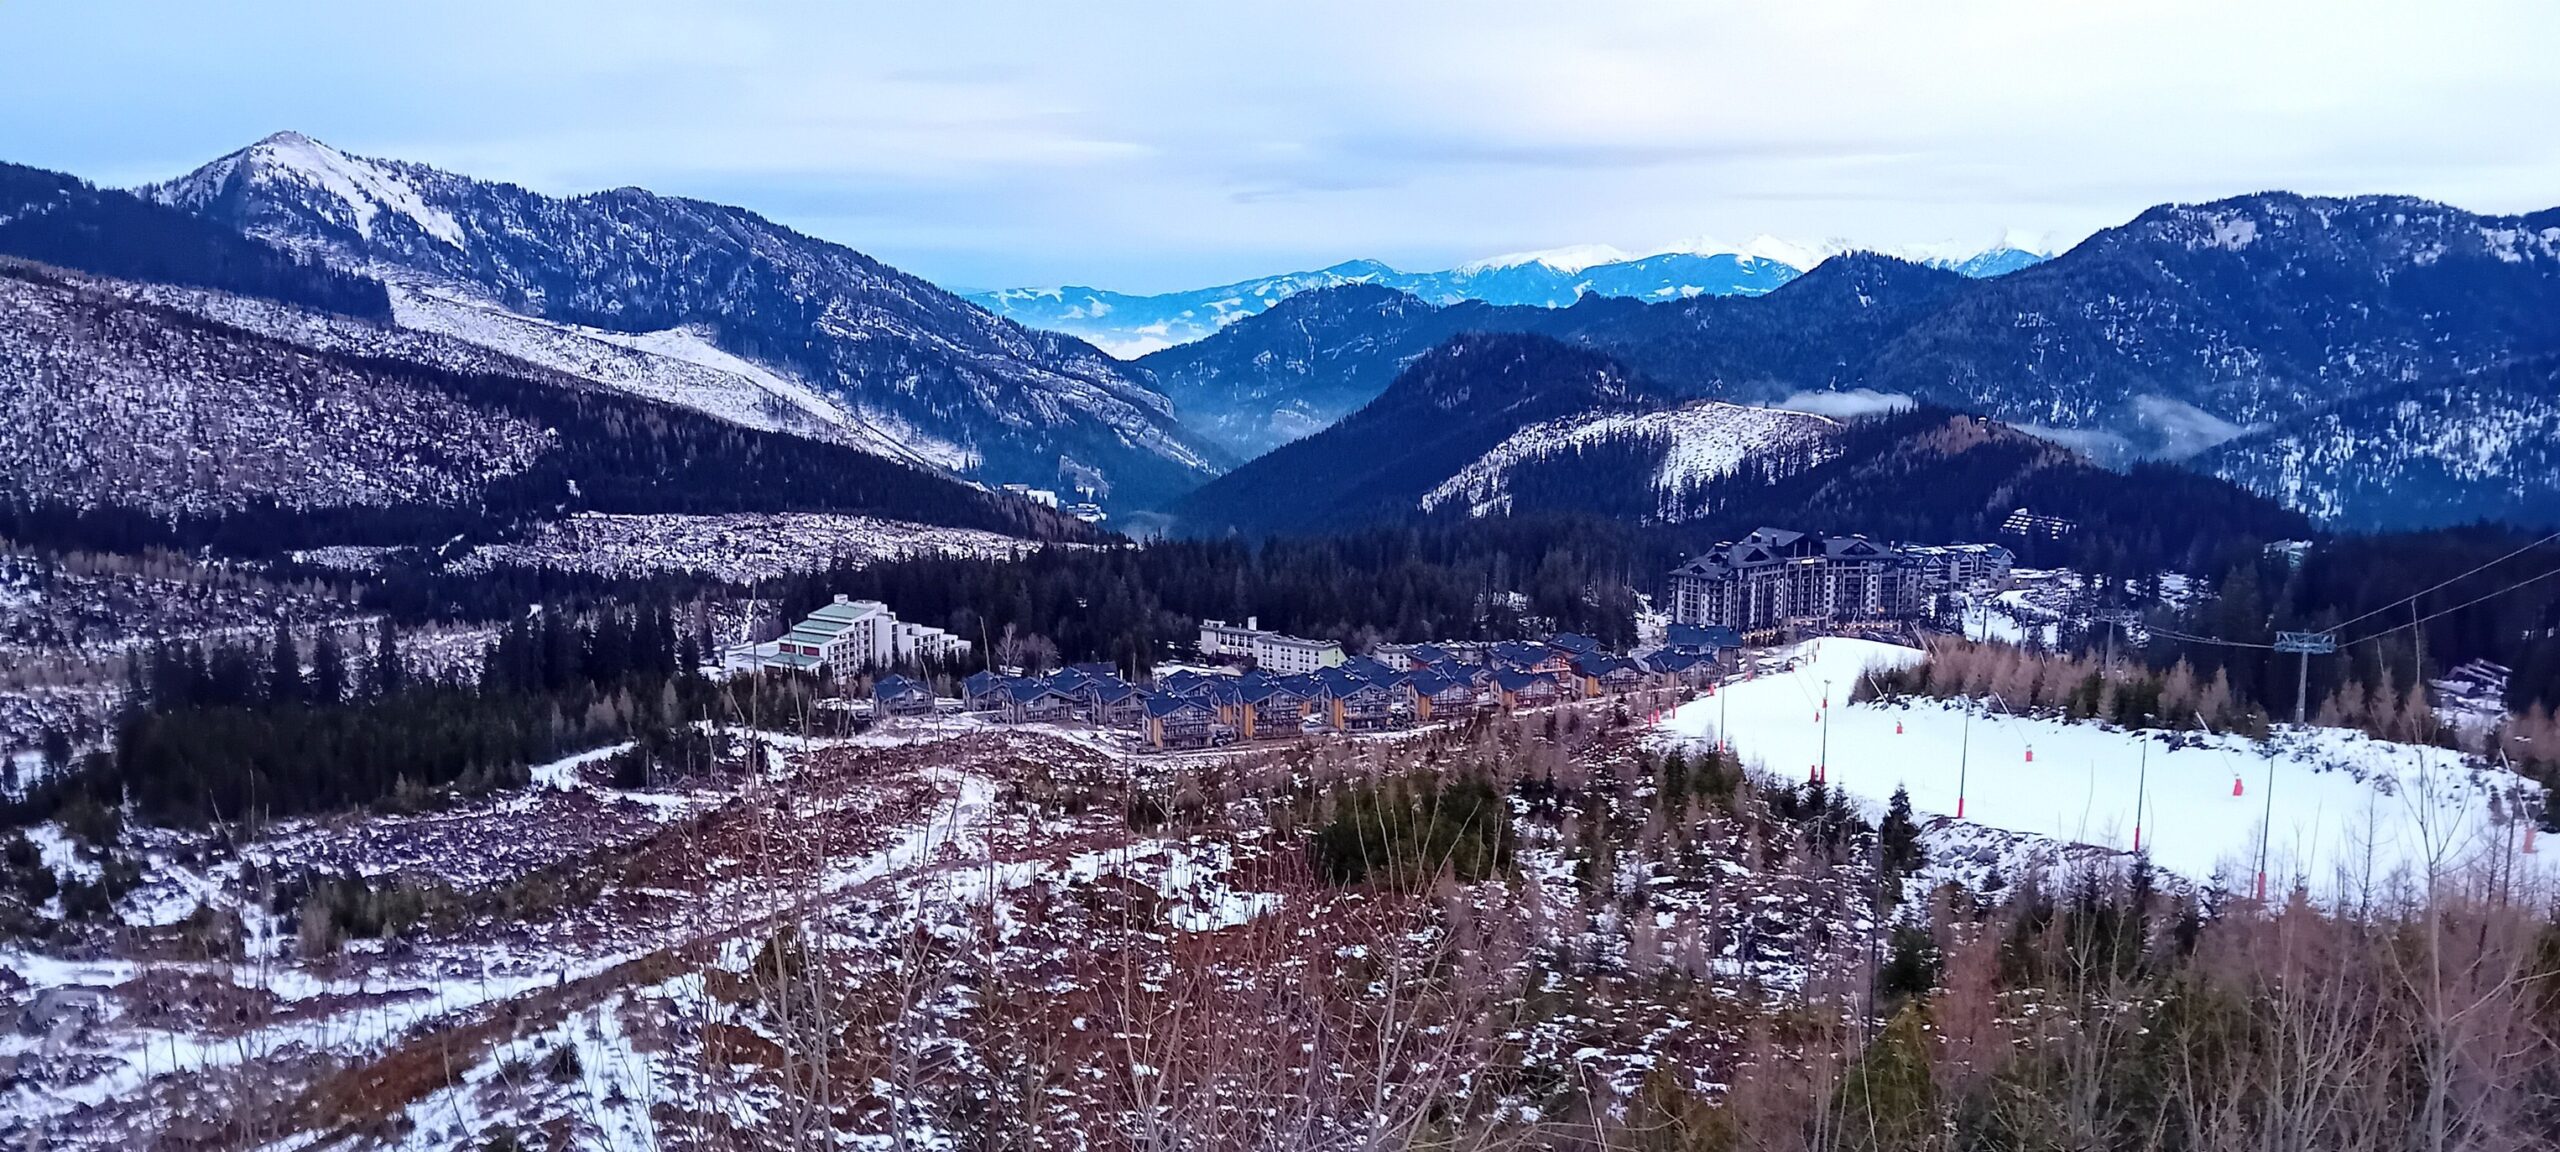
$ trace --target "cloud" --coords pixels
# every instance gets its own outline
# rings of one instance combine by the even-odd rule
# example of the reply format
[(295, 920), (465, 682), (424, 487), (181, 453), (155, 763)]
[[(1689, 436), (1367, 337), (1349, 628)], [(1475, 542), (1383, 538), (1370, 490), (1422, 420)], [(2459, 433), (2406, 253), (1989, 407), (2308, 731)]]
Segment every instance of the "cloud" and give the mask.
[(1499, 0), (1116, 7), (995, 0), (967, 5), (854, 6), (802, 0), (714, 8), (675, 0), (454, 0), (426, 20), (400, 6), (245, 0), (241, 4), (0, 5), (0, 43), (44, 44), (0, 71), (0, 156), (117, 182), (161, 177), (286, 127), (358, 152), (401, 155), (565, 193), (632, 183), (767, 210), (930, 276), (983, 284), (1074, 282), (1156, 291), (1365, 256), (1438, 267), (1497, 252), (1602, 242), (1636, 250), (1688, 235), (1771, 235), (1887, 247), (2021, 229), (2067, 242), (2165, 200), (2201, 200), (2260, 188), (2421, 194), (2492, 212), (2545, 208), (2560, 185), (2560, 146), (2532, 110), (2560, 106), (2559, 7), (2539, 0), (2341, 7), (2328, 0), (2167, 0), (1719, 3), (1575, 5)]
[(1798, 392), (1772, 405), (1777, 408), (1845, 420), (1903, 410), (1916, 406), (1914, 399), (1908, 395), (1861, 388), (1847, 391)]

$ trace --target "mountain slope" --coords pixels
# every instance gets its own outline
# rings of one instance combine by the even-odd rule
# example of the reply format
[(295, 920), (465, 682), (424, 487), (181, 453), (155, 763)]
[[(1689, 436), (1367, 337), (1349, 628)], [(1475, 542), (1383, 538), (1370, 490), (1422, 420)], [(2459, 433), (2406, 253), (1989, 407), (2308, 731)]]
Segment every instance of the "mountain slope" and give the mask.
[[(1591, 294), (1659, 302), (1703, 296), (1763, 295), (1826, 260), (1857, 249), (1844, 245), (1799, 246), (1763, 238), (1738, 247), (1703, 241), (1636, 257), (1601, 245), (1498, 257), (1437, 271), (1406, 272), (1374, 260), (1352, 260), (1314, 271), (1285, 273), (1204, 288), (1153, 294), (1124, 293), (1083, 286), (1008, 289), (974, 293), (967, 298), (994, 313), (1030, 326), (1079, 336), (1119, 356), (1132, 358), (1206, 337), (1229, 324), (1265, 312), (1298, 293), (1359, 283), (1393, 289), (1439, 306), (1471, 301), (1497, 305), (1563, 307)], [(2004, 274), (2049, 258), (2040, 252), (2002, 245), (1976, 251), (1944, 245), (1906, 255), (1916, 262), (1981, 278)]]
[(1472, 516), (1543, 510), (1599, 511), (1676, 523), (1700, 511), (1688, 503), (1690, 493), (1738, 471), (1751, 457), (1782, 452), (1821, 454), (1838, 429), (1837, 422), (1815, 415), (1702, 401), (1653, 411), (1588, 414), (1541, 422), (1522, 428), (1423, 495), (1419, 503), (1423, 512), (1451, 509)]
[(1049, 511), (846, 447), (759, 431), (597, 388), (383, 358), (314, 351), (137, 299), (137, 288), (20, 266), (0, 266), (0, 418), (21, 432), (0, 448), (0, 532), (93, 547), (222, 543), (252, 550), (331, 543), (425, 543), (581, 510), (621, 512), (853, 511), (1048, 538), (1084, 538), (1089, 532)]
[(2424, 529), (2486, 518), (2532, 526), (2560, 526), (2560, 359), (2538, 358), (2456, 377), (2358, 395), (2219, 446), (2194, 462), (2197, 467), (2329, 522), (2377, 530)]
[[(1676, 394), (1741, 402), (1774, 402), (1798, 393), (1875, 391), (1975, 411), (2054, 434), (2107, 457), (2186, 456), (2258, 424), (2287, 419), (2356, 391), (2462, 372), (2516, 357), (2560, 352), (2560, 209), (2525, 217), (2487, 217), (2404, 197), (2329, 199), (2270, 193), (2198, 205), (2163, 205), (2043, 263), (1991, 279), (1973, 279), (1875, 255), (1837, 257), (1762, 298), (1700, 298), (1651, 306), (1588, 297), (1570, 309), (1463, 307), (1449, 318), (1410, 308), (1343, 311), (1315, 344), (1260, 332), (1279, 312), (1238, 322), (1189, 349), (1168, 350), (1140, 361), (1176, 397), (1211, 389), (1275, 409), (1305, 395), (1340, 404), (1391, 376), (1394, 365), (1448, 330), (1535, 331), (1606, 352)], [(1296, 340), (1291, 357), (1264, 354)]]
[[(1496, 310), (1481, 305), (1433, 306), (1401, 291), (1364, 283), (1295, 294), (1249, 322), (1233, 325), (1206, 339), (1151, 354), (1137, 364), (1171, 400), (1185, 425), (1247, 459), (1318, 431), (1378, 396), (1407, 363)], [(1506, 330), (1508, 324), (1479, 324), (1481, 330)]]
[(539, 425), (348, 364), (133, 307), (29, 270), (0, 270), (0, 418), (18, 432), (0, 447), (0, 484), (13, 501), (129, 508), (160, 515), (220, 515), (263, 504), (291, 509), (463, 503), (505, 477), (521, 474), (555, 446), (554, 436)]
[(796, 233), (744, 210), (624, 188), (563, 199), (409, 163), (353, 157), (297, 134), (282, 133), (142, 193), (262, 239), (426, 294), (456, 296), (556, 323), (633, 335), (693, 330), (721, 350), (807, 385), (890, 439), (922, 438), (982, 476), (1050, 485), (1080, 478), (1124, 501), (1142, 501), (1188, 488), (1216, 466), (1178, 429), (1165, 400), (1106, 356), (1073, 338), (1025, 329), (845, 247)]
[(1647, 392), (1617, 361), (1542, 338), (1508, 334), (1472, 334), (1452, 339), (1412, 363), (1382, 394), (1325, 431), (1259, 457), (1191, 494), (1170, 509), (1183, 530), (1194, 534), (1292, 532), (1347, 526), (1413, 514), (1425, 494), (1529, 424), (1596, 410), (1638, 410)]
[(282, 301), (342, 314), (380, 320), (390, 318), (390, 302), (381, 284), (304, 260), (213, 223), (118, 190), (97, 188), (68, 175), (0, 162), (0, 253), (82, 272), (206, 288)]

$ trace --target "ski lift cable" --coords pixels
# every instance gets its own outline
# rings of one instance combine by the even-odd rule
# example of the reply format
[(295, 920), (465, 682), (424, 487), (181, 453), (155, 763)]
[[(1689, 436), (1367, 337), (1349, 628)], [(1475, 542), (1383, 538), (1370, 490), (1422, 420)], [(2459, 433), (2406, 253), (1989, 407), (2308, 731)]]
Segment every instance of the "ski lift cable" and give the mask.
[(2352, 641), (2339, 641), (2343, 645), (2365, 643), (2421, 626), (2425, 623), (2541, 581), (2560, 575), (2560, 568), (2554, 568), (2435, 612), (2358, 638)]
[(2325, 630), (2333, 635), (2347, 626), (2415, 601), (2427, 594), (2444, 588), (2547, 543), (2560, 539), (2560, 531), (2556, 531), (2501, 556), (2431, 586), (2342, 622)]

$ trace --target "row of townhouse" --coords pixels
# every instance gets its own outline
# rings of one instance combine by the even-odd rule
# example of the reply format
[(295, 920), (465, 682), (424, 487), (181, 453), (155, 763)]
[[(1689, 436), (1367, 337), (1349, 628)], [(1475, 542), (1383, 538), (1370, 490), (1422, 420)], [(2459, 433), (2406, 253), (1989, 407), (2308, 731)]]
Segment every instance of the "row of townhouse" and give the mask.
[[(1720, 676), (1739, 638), (1714, 629), (1675, 628), (1667, 643), (1633, 658), (1611, 655), (1587, 638), (1566, 634), (1544, 643), (1516, 641), (1474, 646), (1413, 645), (1301, 673), (1279, 674), (1257, 668), (1236, 676), (1177, 670), (1146, 686), (1131, 684), (1103, 665), (1078, 665), (1041, 677), (1008, 677), (982, 671), (963, 682), (964, 707), (1006, 723), (1087, 723), (1135, 732), (1148, 745), (1162, 749), (1203, 748), (1247, 741), (1291, 738), (1312, 731), (1367, 732), (1670, 686), (1701, 686)], [(902, 707), (874, 692), (879, 711), (896, 715)], [(904, 706), (921, 712), (932, 707), (908, 696)], [(897, 692), (911, 694), (916, 688), (897, 682)]]
[(775, 670), (811, 673), (826, 680), (847, 677), (872, 668), (909, 667), (958, 661), (971, 653), (970, 643), (942, 629), (901, 620), (882, 603), (837, 595), (773, 641), (732, 646), (724, 653), (723, 667), (740, 672)]

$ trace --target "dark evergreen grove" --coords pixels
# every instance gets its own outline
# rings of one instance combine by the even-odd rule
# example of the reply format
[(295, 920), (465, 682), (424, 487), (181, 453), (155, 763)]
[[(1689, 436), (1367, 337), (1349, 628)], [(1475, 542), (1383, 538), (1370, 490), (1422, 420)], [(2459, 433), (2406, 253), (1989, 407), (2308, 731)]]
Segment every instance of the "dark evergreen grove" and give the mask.
[(574, 619), (560, 610), (521, 615), (498, 635), (476, 680), (413, 681), (402, 672), (397, 629), (382, 625), (364, 653), (350, 653), (327, 631), (305, 642), (280, 625), (266, 644), (161, 644), (133, 658), (126, 707), (107, 750), (32, 792), (18, 807), (20, 816), (38, 816), (81, 801), (134, 804), (149, 819), (179, 823), (246, 820), (383, 803), (410, 808), (525, 782), (527, 766), (610, 742), (653, 736), (687, 720), (719, 712), (709, 686), (689, 671), (700, 647), (661, 605), (605, 609)]
[[(2226, 567), (2203, 569), (2215, 577), (2213, 596), (2159, 618), (2182, 633), (2265, 645), (2277, 630), (2339, 630), (2340, 654), (2311, 661), (2309, 696), (2314, 709), (2349, 684), (2371, 691), (2388, 684), (2397, 695), (2466, 661), (2488, 660), (2511, 668), (2506, 702), (2513, 711), (2560, 707), (2560, 579), (2533, 579), (2560, 567), (2560, 544), (2545, 544), (2494, 564), (2542, 535), (2495, 525), (2414, 533), (2339, 536), (2307, 551), (2298, 565), (2282, 553), (2231, 556)], [(2152, 661), (2163, 668), (2183, 658), (2203, 677), (2226, 671), (2236, 693), (2289, 718), (2296, 688), (2297, 659), (2262, 649), (2161, 638), (2152, 644)]]

